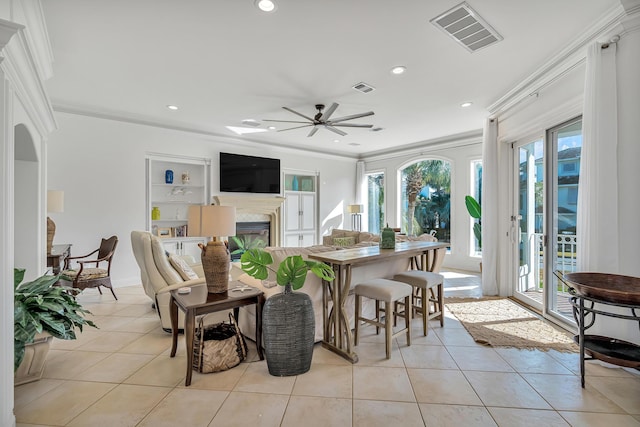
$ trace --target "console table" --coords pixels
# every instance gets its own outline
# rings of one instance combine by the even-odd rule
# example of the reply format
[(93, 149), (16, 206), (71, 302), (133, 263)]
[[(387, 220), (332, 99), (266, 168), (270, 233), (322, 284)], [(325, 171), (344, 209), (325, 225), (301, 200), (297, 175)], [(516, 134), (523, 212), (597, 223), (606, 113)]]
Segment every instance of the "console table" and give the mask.
[[(570, 273), (563, 276), (556, 275), (571, 288), (572, 296), (570, 302), (573, 308), (573, 314), (579, 329), (579, 334), (573, 338), (580, 346), (580, 356), (581, 386), (585, 388), (585, 360), (597, 359), (620, 366), (634, 368), (640, 368), (640, 346), (629, 342), (614, 338), (597, 335), (586, 335), (585, 331), (594, 325), (597, 315), (635, 321), (640, 325), (640, 278), (613, 274), (597, 273)], [(621, 314), (613, 307), (627, 309), (629, 314)], [(589, 354), (589, 358), (585, 358), (585, 353)]]
[(59, 273), (63, 264), (64, 266), (64, 260), (70, 256), (70, 252), (71, 244), (57, 244), (52, 246), (51, 254), (47, 254), (47, 267), (52, 267), (54, 275)]
[[(368, 264), (380, 262), (392, 258), (406, 258), (411, 259), (412, 266), (421, 270), (432, 271), (433, 266), (437, 264), (438, 249), (447, 247), (448, 243), (440, 242), (409, 241), (405, 242), (397, 242), (394, 249), (382, 249), (378, 246), (373, 246), (315, 253), (308, 254), (308, 258), (317, 261), (323, 262), (332, 267), (335, 273), (335, 279), (330, 282), (323, 281), (323, 347), (335, 352), (353, 363), (358, 362), (358, 357), (353, 349), (354, 342), (345, 305), (351, 286), (351, 273), (353, 268), (362, 268)], [(328, 308), (330, 298), (332, 302), (332, 309)]]

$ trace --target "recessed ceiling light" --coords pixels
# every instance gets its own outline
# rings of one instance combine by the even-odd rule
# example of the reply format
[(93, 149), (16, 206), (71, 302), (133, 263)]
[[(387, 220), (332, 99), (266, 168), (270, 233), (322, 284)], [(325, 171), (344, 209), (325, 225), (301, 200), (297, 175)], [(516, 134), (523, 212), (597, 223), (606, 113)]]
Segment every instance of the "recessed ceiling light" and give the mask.
[(406, 71), (406, 67), (404, 66), (396, 66), (391, 69), (392, 74), (398, 75), (402, 74)]
[(254, 128), (240, 127), (226, 126), (226, 128), (239, 135), (249, 134), (254, 133), (266, 132), (268, 130), (261, 128)]
[(275, 11), (276, 7), (276, 5), (274, 1), (270, 0), (256, 0), (255, 3), (257, 7), (261, 10), (265, 12), (271, 12)]
[(174, 105), (167, 105), (167, 108), (171, 110), (178, 110), (178, 106)]
[(380, 127), (374, 127), (369, 130), (372, 132), (378, 132), (384, 130), (384, 128)]
[(338, 143), (341, 141), (338, 139), (334, 139), (333, 141), (334, 143)]
[(271, 130), (276, 130), (276, 127), (274, 126), (269, 126), (268, 129)]
[(470, 102), (465, 102), (461, 104), (461, 107), (465, 108), (470, 106), (474, 103)]

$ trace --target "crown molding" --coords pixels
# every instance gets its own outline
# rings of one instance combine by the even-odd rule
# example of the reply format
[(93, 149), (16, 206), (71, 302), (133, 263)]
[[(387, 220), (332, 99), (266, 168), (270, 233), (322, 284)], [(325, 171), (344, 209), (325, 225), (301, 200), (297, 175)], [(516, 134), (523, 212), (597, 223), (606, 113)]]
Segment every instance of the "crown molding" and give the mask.
[(360, 160), (367, 162), (371, 162), (415, 155), (422, 155), (428, 152), (445, 149), (478, 144), (481, 144), (483, 139), (483, 130), (480, 129), (472, 131), (451, 135), (440, 138), (422, 141), (392, 150), (384, 150), (361, 156)]
[(277, 143), (255, 140), (250, 137), (246, 136), (239, 138), (216, 132), (203, 128), (180, 122), (161, 121), (147, 116), (80, 105), (60, 102), (55, 99), (53, 101), (53, 109), (57, 112), (133, 124), (158, 128), (204, 136), (214, 138), (216, 142), (230, 144), (236, 146), (242, 146), (264, 150), (265, 147), (300, 155), (307, 155), (311, 153), (322, 158), (346, 160), (357, 160), (357, 154), (336, 152), (330, 153), (308, 148), (299, 148)]
[(0, 64), (18, 99), (22, 104), (27, 114), (42, 138), (44, 139), (57, 128), (52, 108), (38, 71), (37, 67), (24, 31), (25, 27), (19, 24), (0, 19), (0, 54), (5, 58)]
[(42, 79), (46, 81), (53, 76), (53, 63), (54, 59), (43, 10), (40, 0), (21, 0), (22, 12), (23, 13), (26, 27), (25, 31), (26, 37), (33, 51), (35, 64)]
[(601, 19), (591, 26), (576, 39), (556, 55), (546, 62), (527, 78), (488, 107), (491, 116), (498, 116), (509, 110), (532, 95), (560, 78), (584, 61), (586, 56), (586, 47), (591, 43), (607, 35), (618, 26), (620, 21), (628, 14), (622, 6), (618, 5), (605, 14)]

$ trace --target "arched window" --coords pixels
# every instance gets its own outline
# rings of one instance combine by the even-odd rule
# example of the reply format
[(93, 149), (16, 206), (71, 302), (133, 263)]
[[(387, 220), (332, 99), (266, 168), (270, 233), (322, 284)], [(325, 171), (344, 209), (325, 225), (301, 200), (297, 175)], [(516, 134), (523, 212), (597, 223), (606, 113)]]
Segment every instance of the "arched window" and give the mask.
[(402, 231), (408, 235), (417, 235), (434, 232), (439, 241), (450, 242), (450, 235), (451, 231), (450, 216), (451, 168), (449, 161), (433, 159), (419, 161), (407, 166), (401, 170), (401, 186), (400, 190), (401, 198), (401, 205)]

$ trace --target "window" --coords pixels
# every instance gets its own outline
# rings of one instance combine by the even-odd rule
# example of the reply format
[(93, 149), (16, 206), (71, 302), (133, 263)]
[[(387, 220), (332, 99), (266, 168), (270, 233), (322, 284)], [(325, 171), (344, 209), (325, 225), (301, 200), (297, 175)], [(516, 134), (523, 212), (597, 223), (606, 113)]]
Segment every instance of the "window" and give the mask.
[(367, 174), (367, 230), (372, 233), (377, 234), (381, 234), (381, 232), (384, 227), (384, 209), (385, 205), (384, 182), (384, 172)]
[(401, 178), (400, 182), (402, 231), (410, 235), (418, 235), (435, 231), (436, 236), (439, 241), (450, 242), (451, 225), (450, 220), (450, 197), (451, 167), (449, 162), (442, 160), (424, 160), (409, 165), (400, 171)]
[[(471, 162), (472, 183), (471, 181), (471, 195), (477, 200), (480, 205), (482, 204), (482, 160), (475, 160)], [(476, 237), (473, 229), (476, 223), (480, 223), (480, 220), (472, 218), (473, 219), (472, 226), (470, 230), (471, 236), (473, 236), (472, 255), (477, 255), (481, 254), (481, 247), (480, 243)]]
[(563, 163), (562, 166), (562, 173), (565, 173), (576, 172), (576, 163), (574, 162), (571, 162), (567, 163)]

